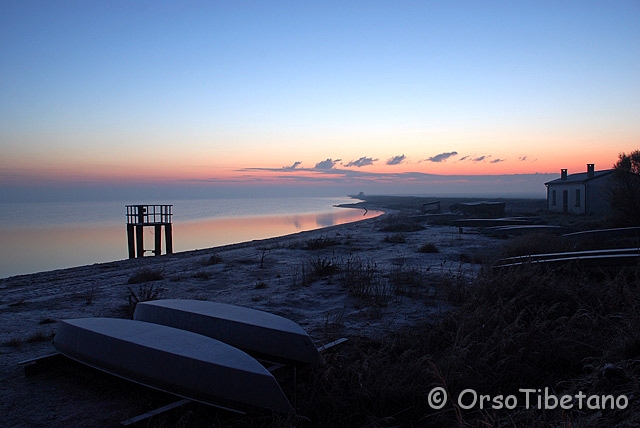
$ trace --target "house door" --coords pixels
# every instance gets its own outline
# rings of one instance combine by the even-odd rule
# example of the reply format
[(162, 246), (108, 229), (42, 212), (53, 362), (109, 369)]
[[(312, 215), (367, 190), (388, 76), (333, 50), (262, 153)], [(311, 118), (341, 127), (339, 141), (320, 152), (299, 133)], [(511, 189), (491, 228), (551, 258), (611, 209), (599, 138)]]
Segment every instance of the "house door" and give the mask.
[(563, 190), (562, 203), (562, 208), (564, 213), (567, 213), (568, 211), (568, 190)]

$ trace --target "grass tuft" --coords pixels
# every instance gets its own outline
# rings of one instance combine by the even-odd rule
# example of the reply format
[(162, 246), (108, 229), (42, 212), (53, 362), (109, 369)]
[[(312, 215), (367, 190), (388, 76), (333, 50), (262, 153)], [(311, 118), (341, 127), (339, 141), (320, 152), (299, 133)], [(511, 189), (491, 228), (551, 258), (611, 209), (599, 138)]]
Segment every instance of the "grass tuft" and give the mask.
[(134, 273), (128, 280), (128, 284), (138, 284), (146, 282), (156, 281), (164, 279), (164, 272), (160, 270), (156, 269), (147, 268), (143, 268)]
[(159, 298), (161, 293), (161, 289), (156, 285), (146, 283), (148, 284), (142, 284), (139, 286), (137, 291), (135, 291), (130, 287), (128, 287), (129, 294), (128, 295), (128, 307), (129, 317), (132, 318), (136, 307), (139, 302), (155, 300)]
[(406, 243), (406, 235), (403, 233), (397, 233), (392, 235), (388, 235), (382, 240), (387, 243), (398, 244)]
[(307, 240), (304, 247), (308, 250), (318, 250), (327, 248), (332, 246), (336, 246), (341, 244), (340, 239), (321, 236), (320, 237), (312, 239)]

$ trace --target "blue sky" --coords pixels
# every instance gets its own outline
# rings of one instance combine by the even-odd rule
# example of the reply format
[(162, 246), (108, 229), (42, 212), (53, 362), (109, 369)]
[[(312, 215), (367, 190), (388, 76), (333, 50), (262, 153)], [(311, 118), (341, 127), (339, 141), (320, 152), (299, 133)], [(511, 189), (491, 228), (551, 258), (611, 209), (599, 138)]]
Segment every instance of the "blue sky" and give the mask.
[[(527, 173), (541, 182), (561, 168), (581, 171), (587, 162), (608, 169), (622, 151), (636, 150), (640, 135), (640, 3), (636, 1), (578, 1), (457, 2), (415, 1), (320, 2), (238, 1), (186, 2), (4, 1), (0, 6), (0, 132), (4, 155), (0, 161), (0, 189), (8, 194), (17, 189), (78, 186), (90, 182), (101, 188), (132, 183), (206, 184), (220, 191), (231, 184), (250, 186), (258, 182), (276, 188), (309, 186), (372, 191), (378, 183), (385, 193), (421, 189), (415, 177), (428, 181), (429, 176), (498, 176)], [(321, 174), (315, 167), (330, 159), (334, 174)], [(283, 181), (278, 168), (295, 165)]]

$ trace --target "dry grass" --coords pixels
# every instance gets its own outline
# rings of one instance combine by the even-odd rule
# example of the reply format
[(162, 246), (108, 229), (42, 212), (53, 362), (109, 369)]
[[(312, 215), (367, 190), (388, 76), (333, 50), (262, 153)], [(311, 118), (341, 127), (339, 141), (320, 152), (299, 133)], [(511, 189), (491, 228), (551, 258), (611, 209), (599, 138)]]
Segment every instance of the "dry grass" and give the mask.
[(559, 412), (526, 409), (481, 411), (477, 409), (465, 410), (450, 403), (439, 411), (431, 410), (427, 401), (429, 390), (442, 385), (453, 398), (467, 387), (491, 396), (513, 394), (525, 403), (520, 388), (548, 388), (556, 394), (605, 394), (638, 396), (640, 346), (639, 279), (636, 275), (620, 275), (603, 279), (592, 278), (573, 271), (556, 272), (527, 269), (497, 273), (487, 271), (479, 276), (457, 309), (437, 324), (418, 326), (380, 340), (356, 338), (325, 356), (325, 360), (311, 372), (304, 386), (298, 389), (298, 410), (311, 421), (294, 426), (498, 426), (537, 427), (638, 426), (640, 415), (635, 408), (613, 412), (574, 410)]
[(144, 268), (139, 270), (131, 276), (130, 276), (128, 280), (128, 284), (138, 284), (147, 282), (156, 281), (164, 279), (164, 272), (161, 270), (148, 268)]
[(340, 245), (341, 243), (340, 239), (323, 236), (313, 239), (307, 240), (304, 247), (308, 250), (319, 250), (334, 246)]

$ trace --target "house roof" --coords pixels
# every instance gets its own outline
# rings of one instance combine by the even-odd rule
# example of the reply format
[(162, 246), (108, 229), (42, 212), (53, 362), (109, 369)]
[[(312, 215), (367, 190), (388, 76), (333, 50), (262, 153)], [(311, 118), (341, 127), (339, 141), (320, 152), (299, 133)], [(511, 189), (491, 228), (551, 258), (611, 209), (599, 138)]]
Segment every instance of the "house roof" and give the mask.
[(589, 177), (587, 171), (568, 175), (566, 179), (558, 178), (554, 180), (545, 183), (545, 185), (551, 185), (573, 183), (582, 183), (593, 180), (598, 179), (613, 173), (615, 169), (607, 169), (609, 170), (594, 171), (593, 177)]

